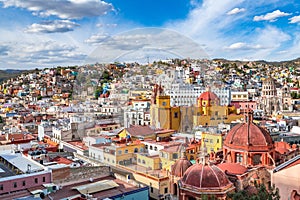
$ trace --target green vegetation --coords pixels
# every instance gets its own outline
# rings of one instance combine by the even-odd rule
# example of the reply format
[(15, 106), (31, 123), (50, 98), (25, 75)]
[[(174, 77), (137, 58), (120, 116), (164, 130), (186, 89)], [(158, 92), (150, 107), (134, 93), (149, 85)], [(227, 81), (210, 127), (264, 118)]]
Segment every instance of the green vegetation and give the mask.
[(291, 92), (291, 98), (294, 99), (299, 99), (300, 98), (300, 94), (299, 94), (296, 92)]
[(232, 200), (280, 200), (279, 191), (277, 187), (276, 190), (274, 186), (269, 189), (271, 190), (267, 190), (265, 186), (266, 185), (260, 184), (262, 185), (256, 185), (255, 187), (257, 192), (253, 194), (251, 194), (245, 190), (242, 190), (238, 192), (228, 194), (228, 198)]

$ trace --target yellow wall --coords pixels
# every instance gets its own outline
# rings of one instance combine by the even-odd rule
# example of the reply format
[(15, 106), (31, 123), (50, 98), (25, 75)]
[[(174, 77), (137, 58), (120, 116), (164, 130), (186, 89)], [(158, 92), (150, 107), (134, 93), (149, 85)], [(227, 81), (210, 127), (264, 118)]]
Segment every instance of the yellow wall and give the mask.
[(170, 129), (177, 130), (179, 130), (180, 126), (181, 116), (180, 111), (180, 107), (175, 107), (171, 108), (171, 125)]
[[(165, 194), (165, 188), (168, 188), (168, 194), (170, 190), (169, 185), (169, 181), (168, 177), (167, 177), (160, 179), (155, 179), (145, 175), (134, 173), (133, 172), (134, 179), (137, 181), (149, 186), (149, 191), (150, 197), (155, 199), (159, 199), (159, 196)], [(153, 190), (153, 192), (151, 192), (151, 191), (151, 186)]]
[(117, 163), (116, 156), (112, 154), (104, 152), (103, 155), (104, 155), (104, 159), (103, 162), (110, 165), (116, 166)]
[(126, 138), (127, 133), (126, 129), (123, 129), (118, 135), (120, 139), (122, 139)]
[[(180, 152), (172, 152), (160, 151), (160, 157), (162, 165), (162, 169), (165, 169), (170, 171), (171, 170), (171, 166), (175, 163), (176, 160), (180, 158)], [(173, 157), (173, 154), (177, 154), (177, 157)]]
[(204, 145), (207, 149), (207, 152), (210, 153), (211, 153), (212, 149), (215, 153), (216, 152), (221, 149), (222, 149), (222, 136), (221, 134), (207, 133), (202, 133), (202, 141), (201, 146), (203, 149)]
[[(145, 149), (144, 146), (146, 146), (142, 143), (138, 144), (132, 144), (121, 146), (117, 146), (116, 149), (115, 154), (111, 154), (104, 151), (104, 157), (107, 157), (104, 160), (105, 163), (113, 165), (120, 164), (119, 162), (122, 161), (127, 161), (131, 159), (132, 163), (135, 163), (136, 161), (136, 155), (139, 153), (141, 153), (141, 148), (143, 149), (143, 153)], [(135, 153), (135, 149), (137, 148), (137, 153)], [(109, 161), (108, 159), (109, 157)]]
[(148, 156), (141, 154), (137, 154), (137, 164), (144, 167), (154, 170), (160, 169), (160, 160), (159, 156)]

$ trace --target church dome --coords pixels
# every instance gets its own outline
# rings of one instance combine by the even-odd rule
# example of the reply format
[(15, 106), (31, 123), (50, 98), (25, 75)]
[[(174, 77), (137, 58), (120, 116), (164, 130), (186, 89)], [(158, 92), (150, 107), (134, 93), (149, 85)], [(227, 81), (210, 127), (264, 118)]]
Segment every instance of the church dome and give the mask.
[(210, 101), (211, 100), (217, 100), (219, 99), (217, 95), (214, 93), (210, 91), (205, 91), (207, 92), (203, 92), (198, 98), (200, 100)]
[(192, 166), (192, 164), (186, 157), (186, 156), (183, 157), (177, 160), (171, 168), (171, 174), (178, 177), (182, 177), (186, 170), (191, 166)]
[[(223, 143), (224, 147), (228, 147), (232, 149), (237, 149), (250, 151), (253, 150), (268, 150), (274, 147), (272, 139), (268, 131), (258, 126), (252, 122), (252, 115), (248, 115), (248, 120), (244, 123), (239, 124), (233, 127), (228, 133)], [(247, 111), (250, 112), (252, 111)]]
[(232, 184), (228, 179), (224, 172), (219, 168), (215, 165), (194, 164), (194, 165), (187, 169), (187, 171), (185, 172), (181, 181), (184, 186), (189, 186), (194, 188), (195, 187), (201, 190), (210, 189), (228, 188), (232, 186)]

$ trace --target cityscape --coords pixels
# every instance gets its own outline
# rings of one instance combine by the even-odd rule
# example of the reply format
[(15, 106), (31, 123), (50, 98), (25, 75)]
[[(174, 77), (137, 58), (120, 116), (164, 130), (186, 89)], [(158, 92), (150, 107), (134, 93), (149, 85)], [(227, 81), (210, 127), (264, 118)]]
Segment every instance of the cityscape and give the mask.
[(266, 2), (194, 0), (186, 0), (175, 3), (168, 0), (164, 2), (126, 2), (115, 0), (83, 0), (41, 1), (0, 0), (0, 7), (2, 19), (0, 33), (0, 119), (0, 200), (7, 200), (246, 200), (300, 200), (300, 103), (299, 12), (300, 4), (294, 1), (280, 2), (276, 0)]

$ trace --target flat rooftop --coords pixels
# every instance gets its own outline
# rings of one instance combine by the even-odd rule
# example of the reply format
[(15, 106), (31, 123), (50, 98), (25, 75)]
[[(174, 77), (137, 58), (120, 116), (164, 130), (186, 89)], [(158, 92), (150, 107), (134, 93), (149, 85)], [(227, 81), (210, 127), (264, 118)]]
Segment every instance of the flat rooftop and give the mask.
[(1, 157), (9, 163), (17, 168), (24, 173), (26, 173), (30, 167), (30, 171), (33, 172), (43, 171), (44, 169), (44, 167), (40, 164), (35, 161), (32, 160), (28, 158), (20, 153), (13, 153), (9, 154), (1, 154), (0, 157)]
[[(50, 196), (54, 199), (66, 199), (69, 197), (78, 195), (82, 194), (80, 192), (81, 190), (84, 194), (89, 187), (91, 191), (95, 191), (96, 192), (90, 193), (88, 193), (94, 197), (92, 198), (103, 199), (111, 197), (136, 190), (142, 188), (139, 188), (135, 186), (122, 181), (111, 176), (95, 179), (92, 181), (94, 182), (86, 181), (63, 186), (63, 188), (62, 189), (50, 194)], [(92, 187), (95, 187), (93, 186), (93, 182), (96, 186), (99, 182), (103, 184), (103, 182), (110, 182), (110, 186), (109, 186), (103, 190), (102, 190), (104, 186), (102, 185), (103, 186), (97, 185), (101, 188), (99, 190)]]

